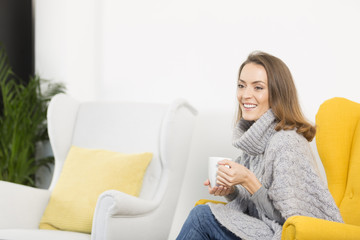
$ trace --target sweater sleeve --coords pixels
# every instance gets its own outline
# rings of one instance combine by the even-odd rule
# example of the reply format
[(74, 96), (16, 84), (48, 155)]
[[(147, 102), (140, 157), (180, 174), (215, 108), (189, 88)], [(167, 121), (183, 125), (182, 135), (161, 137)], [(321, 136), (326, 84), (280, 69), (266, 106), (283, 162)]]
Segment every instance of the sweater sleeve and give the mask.
[(265, 214), (268, 218), (276, 221), (282, 225), (285, 221), (278, 210), (274, 207), (271, 201), (268, 196), (267, 189), (263, 186), (251, 196), (250, 199), (255, 205), (257, 209), (258, 209)]
[(269, 145), (269, 158), (274, 159), (272, 172), (273, 180), (271, 184), (268, 188), (268, 195), (275, 208), (279, 210), (282, 216), (286, 219), (291, 216), (298, 215), (314, 217), (332, 221), (343, 222), (339, 211), (326, 185), (324, 184), (312, 165), (313, 158), (310, 147), (305, 138), (301, 137), (294, 132), (286, 131), (274, 138), (271, 145)]

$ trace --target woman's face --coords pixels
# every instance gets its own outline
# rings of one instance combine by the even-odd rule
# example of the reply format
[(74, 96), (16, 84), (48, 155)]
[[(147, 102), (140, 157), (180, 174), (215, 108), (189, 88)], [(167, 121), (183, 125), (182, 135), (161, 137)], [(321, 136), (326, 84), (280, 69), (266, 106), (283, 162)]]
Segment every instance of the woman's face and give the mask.
[(238, 85), (237, 96), (242, 113), (242, 118), (249, 121), (255, 121), (261, 117), (270, 107), (269, 102), (268, 82), (267, 75), (265, 68), (261, 65), (256, 64), (252, 63), (249, 63), (244, 66), (242, 70), (238, 81)]

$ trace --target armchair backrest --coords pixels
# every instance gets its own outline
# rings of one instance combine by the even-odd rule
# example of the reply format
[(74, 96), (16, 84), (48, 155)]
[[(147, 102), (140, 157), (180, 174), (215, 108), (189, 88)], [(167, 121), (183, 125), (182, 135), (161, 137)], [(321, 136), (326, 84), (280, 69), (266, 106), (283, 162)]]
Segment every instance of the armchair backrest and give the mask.
[[(55, 159), (55, 168), (52, 182), (49, 189), (52, 190), (56, 184), (69, 150), (72, 145), (87, 148), (105, 149), (107, 150), (125, 153), (131, 153), (152, 152), (154, 157), (149, 166), (143, 181), (143, 186), (140, 195), (141, 198), (148, 199), (152, 198), (159, 183), (161, 176), (166, 168), (171, 164), (166, 154), (166, 149), (170, 148), (172, 143), (168, 138), (167, 134), (173, 127), (171, 123), (175, 121), (173, 114), (177, 107), (187, 103), (180, 100), (170, 105), (151, 103), (115, 102), (79, 102), (64, 94), (59, 94), (52, 99), (48, 109), (48, 125), (50, 141), (52, 146)], [(189, 111), (190, 106), (187, 106)]]
[(316, 116), (316, 122), (317, 128), (316, 141), (318, 152), (324, 166), (327, 177), (328, 185), (330, 191), (340, 211), (343, 218), (346, 223), (360, 226), (360, 135), (360, 104), (348, 100), (344, 98), (333, 98), (324, 102), (320, 107)]

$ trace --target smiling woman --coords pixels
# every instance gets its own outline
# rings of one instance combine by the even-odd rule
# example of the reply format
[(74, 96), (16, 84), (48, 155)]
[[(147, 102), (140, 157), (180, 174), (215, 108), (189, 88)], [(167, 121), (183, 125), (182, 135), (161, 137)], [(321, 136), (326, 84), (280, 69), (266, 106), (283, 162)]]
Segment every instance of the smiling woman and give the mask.
[[(237, 118), (237, 123), (243, 116), (245, 120), (248, 113), (253, 113), (248, 110), (255, 110), (248, 107), (255, 107), (247, 104), (248, 108), (244, 108), (244, 100), (244, 96), (249, 97), (248, 95), (244, 95), (242, 90), (246, 85), (240, 84), (246, 82), (253, 84), (251, 85), (252, 89), (255, 94), (253, 96), (253, 100), (257, 99), (262, 101), (260, 113), (264, 113), (270, 107), (278, 120), (278, 122), (275, 128), (278, 131), (282, 129), (287, 130), (296, 129), (297, 133), (301, 134), (309, 141), (311, 141), (315, 135), (316, 131), (315, 127), (310, 124), (304, 117), (299, 104), (296, 87), (295, 86), (292, 75), (286, 64), (281, 59), (262, 52), (254, 52), (249, 55), (247, 59), (240, 67), (239, 74), (238, 97), (239, 104)], [(259, 118), (251, 119), (252, 120), (256, 120)], [(243, 98), (239, 100), (239, 96)], [(260, 117), (262, 114), (256, 116)], [(265, 104), (266, 101), (268, 105)]]
[(216, 186), (212, 187), (207, 179), (204, 184), (208, 189), (209, 193), (216, 196), (224, 196), (228, 202), (227, 205), (210, 203), (206, 206), (199, 205), (193, 209), (185, 222), (177, 239), (257, 239), (272, 240), (281, 238), (282, 226), (288, 217), (299, 215), (310, 216), (331, 221), (342, 222), (342, 217), (327, 187), (323, 182), (314, 165), (315, 160), (308, 142), (312, 140), (315, 134), (315, 127), (305, 120), (298, 103), (295, 85), (288, 67), (278, 58), (263, 52), (254, 52), (248, 56), (247, 60), (241, 65), (239, 73), (237, 94), (238, 102), (238, 117), (233, 136), (233, 145), (242, 150), (242, 155), (234, 161), (224, 160), (220, 161), (217, 173)]

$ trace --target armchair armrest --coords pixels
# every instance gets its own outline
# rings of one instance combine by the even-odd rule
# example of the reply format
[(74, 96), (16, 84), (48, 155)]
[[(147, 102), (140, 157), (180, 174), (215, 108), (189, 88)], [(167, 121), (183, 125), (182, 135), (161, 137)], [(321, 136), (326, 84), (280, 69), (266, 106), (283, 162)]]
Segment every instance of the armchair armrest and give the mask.
[[(117, 226), (121, 226), (125, 229), (132, 225), (133, 220), (136, 222), (137, 226), (146, 224), (145, 225), (149, 226), (149, 222), (152, 222), (154, 217), (157, 219), (158, 209), (160, 208), (160, 204), (166, 197), (165, 195), (168, 182), (168, 170), (164, 170), (157, 191), (152, 200), (148, 200), (132, 196), (116, 190), (109, 190), (102, 193), (98, 198), (94, 214), (92, 227), (91, 240), (112, 239), (118, 239), (118, 235), (116, 233), (116, 229), (120, 229), (117, 227), (111, 227), (114, 218), (122, 223)], [(133, 238), (124, 234), (123, 238), (128, 239)], [(150, 215), (154, 215), (152, 217), (146, 218)], [(144, 239), (143, 237), (136, 239)]]
[(143, 216), (153, 211), (160, 205), (160, 201), (156, 201), (146, 200), (126, 194), (122, 192), (114, 190), (108, 190), (101, 194), (98, 199), (94, 215), (91, 239), (106, 239), (108, 218), (126, 218), (128, 219), (134, 217)]
[(0, 229), (11, 228), (38, 228), (39, 223), (50, 197), (50, 191), (42, 189), (39, 189), (17, 184), (3, 181), (0, 181), (0, 191), (1, 195), (0, 200)]
[(159, 202), (149, 201), (151, 200), (146, 200), (126, 194), (122, 192), (114, 190), (109, 190), (102, 193), (98, 200), (99, 208), (105, 207), (108, 209), (107, 214), (118, 217), (134, 217), (148, 213), (155, 209), (159, 204)]
[(360, 226), (346, 224), (319, 219), (303, 216), (294, 216), (287, 219), (283, 227), (282, 236), (282, 240), (288, 240), (292, 239), (301, 240), (310, 240), (314, 239), (329, 240), (336, 240), (341, 239), (354, 240), (359, 239), (360, 233)]
[(226, 205), (227, 203), (223, 201), (212, 200), (206, 199), (202, 199), (198, 200), (195, 204), (195, 206), (200, 205), (201, 205), (205, 204), (209, 202), (217, 204), (222, 204)]

